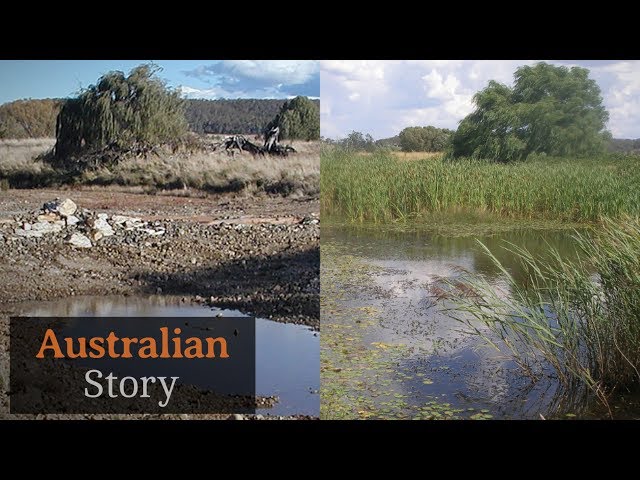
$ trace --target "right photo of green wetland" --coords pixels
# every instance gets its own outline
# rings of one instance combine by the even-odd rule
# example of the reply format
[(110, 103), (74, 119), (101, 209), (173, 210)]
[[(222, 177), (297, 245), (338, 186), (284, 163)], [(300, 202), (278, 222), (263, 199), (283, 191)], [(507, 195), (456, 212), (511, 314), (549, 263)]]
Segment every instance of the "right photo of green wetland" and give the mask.
[(525, 420), (640, 419), (640, 61), (577, 60), (333, 61), (321, 61), (321, 410), (321, 419)]

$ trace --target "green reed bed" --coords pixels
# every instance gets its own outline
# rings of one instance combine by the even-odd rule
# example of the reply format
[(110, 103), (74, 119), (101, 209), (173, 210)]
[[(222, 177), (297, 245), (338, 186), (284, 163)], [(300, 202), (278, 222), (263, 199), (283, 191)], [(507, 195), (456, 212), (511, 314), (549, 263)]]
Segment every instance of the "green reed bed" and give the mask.
[(593, 392), (606, 406), (612, 393), (638, 392), (640, 388), (640, 219), (627, 217), (616, 221), (606, 219), (597, 230), (588, 234), (575, 234), (576, 248), (580, 251), (582, 260), (567, 261), (552, 247), (545, 259), (536, 258), (526, 250), (510, 245), (506, 247), (523, 265), (529, 273), (527, 285), (517, 282), (486, 247), (486, 252), (503, 273), (506, 283), (504, 288), (498, 289), (481, 276), (471, 274), (463, 281), (450, 285), (455, 306), (449, 311), (451, 316), (466, 323), (473, 332), (512, 357), (527, 375), (537, 379), (549, 365), (559, 380), (562, 394), (568, 397), (582, 397), (582, 393)]
[(321, 206), (323, 215), (348, 219), (352, 222), (384, 222), (410, 219), (415, 220), (433, 213), (474, 212), (498, 215), (503, 217), (576, 221), (594, 221), (603, 216), (618, 217), (624, 214), (640, 214), (640, 157), (628, 156), (576, 159), (535, 158), (508, 164), (469, 159), (447, 160), (443, 156), (414, 160), (398, 159), (387, 153), (381, 152), (367, 156), (335, 149), (321, 152)]

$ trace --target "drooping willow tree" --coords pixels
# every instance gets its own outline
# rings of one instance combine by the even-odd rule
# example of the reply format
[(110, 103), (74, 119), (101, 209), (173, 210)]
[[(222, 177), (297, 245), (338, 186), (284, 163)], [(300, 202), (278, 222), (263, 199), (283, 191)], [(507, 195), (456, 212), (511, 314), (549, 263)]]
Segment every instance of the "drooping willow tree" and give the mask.
[(604, 107), (600, 89), (596, 81), (589, 77), (589, 70), (579, 67), (564, 67), (541, 62), (533, 66), (521, 66), (515, 71), (513, 88), (492, 80), (487, 87), (474, 95), (475, 110), (462, 120), (452, 139), (452, 152), (455, 157), (473, 157), (486, 158), (504, 162), (525, 159), (531, 154), (542, 154), (561, 157), (586, 157), (603, 153), (612, 136), (605, 128), (610, 115)]
[(145, 64), (134, 68), (127, 77), (123, 72), (115, 71), (106, 74), (99, 79), (97, 83), (82, 91), (78, 97), (67, 100), (63, 106), (57, 118), (56, 131), (56, 143), (52, 161), (61, 167), (80, 162), (79, 158), (85, 155), (95, 155), (107, 150), (121, 152), (126, 152), (135, 149), (145, 149), (158, 144), (174, 141), (185, 133), (187, 129), (183, 102), (179, 95), (178, 91), (168, 88), (164, 81), (156, 76), (159, 67), (152, 64)]

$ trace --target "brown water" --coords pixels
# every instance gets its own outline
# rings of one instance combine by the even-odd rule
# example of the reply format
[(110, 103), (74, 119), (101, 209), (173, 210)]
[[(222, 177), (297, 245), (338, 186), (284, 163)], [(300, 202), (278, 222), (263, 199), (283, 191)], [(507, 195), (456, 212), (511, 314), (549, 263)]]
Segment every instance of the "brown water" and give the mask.
[[(551, 418), (600, 418), (606, 413), (593, 402), (579, 407), (560, 397), (558, 386), (552, 372), (533, 384), (506, 355), (488, 347), (484, 341), (466, 331), (464, 325), (445, 314), (446, 303), (434, 299), (432, 286), (445, 279), (456, 279), (462, 270), (482, 274), (503, 295), (511, 294), (499, 270), (485, 254), (476, 240), (481, 240), (495, 255), (517, 281), (524, 282), (527, 276), (521, 266), (504, 247), (509, 242), (525, 248), (538, 257), (546, 256), (552, 246), (568, 259), (577, 256), (573, 241), (569, 232), (526, 230), (481, 237), (470, 236), (453, 238), (431, 235), (427, 232), (335, 227), (322, 227), (322, 310), (323, 340), (321, 348), (322, 382), (322, 418), (505, 418), (528, 419)], [(622, 399), (613, 409), (621, 417), (640, 416), (639, 399)]]

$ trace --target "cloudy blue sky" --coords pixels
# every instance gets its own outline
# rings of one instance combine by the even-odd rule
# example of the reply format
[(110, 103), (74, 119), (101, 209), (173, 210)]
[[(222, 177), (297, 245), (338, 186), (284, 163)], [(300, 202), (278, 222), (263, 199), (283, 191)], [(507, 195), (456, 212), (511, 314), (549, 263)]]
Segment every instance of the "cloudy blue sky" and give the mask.
[[(180, 89), (186, 98), (286, 98), (300, 95), (320, 97), (319, 61), (304, 60), (154, 60), (163, 70), (158, 74), (172, 87)], [(136, 66), (149, 60), (10, 60), (1, 60), (0, 65), (0, 104), (23, 98), (63, 98), (76, 94), (80, 89), (95, 83), (100, 76), (112, 70), (119, 70), (127, 73)]]
[[(459, 121), (473, 110), (472, 96), (492, 79), (511, 85), (513, 81), (513, 74), (518, 66), (536, 63), (536, 60), (483, 60), (465, 61), (461, 60), (397, 61), (382, 60), (366, 61), (341, 61), (328, 60), (320, 62), (321, 96), (321, 134), (333, 138), (343, 137), (353, 130), (371, 134), (376, 139), (397, 135), (404, 127), (433, 125), (439, 127), (456, 128)], [(547, 61), (556, 64), (584, 66), (591, 71), (591, 77), (597, 81), (602, 91), (604, 103), (610, 114), (608, 127), (615, 138), (640, 138), (640, 61), (582, 61)]]

